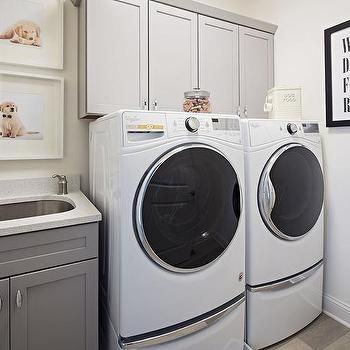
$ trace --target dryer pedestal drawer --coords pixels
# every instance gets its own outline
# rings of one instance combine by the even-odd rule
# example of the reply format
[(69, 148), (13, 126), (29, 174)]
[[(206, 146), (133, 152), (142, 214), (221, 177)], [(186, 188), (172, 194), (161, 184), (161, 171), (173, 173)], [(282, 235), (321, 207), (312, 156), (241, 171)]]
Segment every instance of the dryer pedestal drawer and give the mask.
[(273, 285), (260, 288), (252, 289), (247, 291), (247, 319), (246, 342), (252, 349), (256, 350), (261, 349), (278, 342), (294, 334), (312, 322), (322, 311), (323, 264), (315, 269), (311, 275), (303, 274), (295, 276), (289, 283), (280, 283), (279, 286)]

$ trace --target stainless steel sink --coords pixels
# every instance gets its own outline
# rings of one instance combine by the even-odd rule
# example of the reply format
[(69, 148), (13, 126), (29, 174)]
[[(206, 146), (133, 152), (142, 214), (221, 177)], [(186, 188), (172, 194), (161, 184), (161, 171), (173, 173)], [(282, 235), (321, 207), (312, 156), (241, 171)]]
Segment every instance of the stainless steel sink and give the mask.
[(60, 213), (69, 211), (74, 209), (74, 205), (66, 201), (62, 200), (54, 200), (42, 199), (40, 200), (21, 202), (2, 204), (0, 206), (0, 221), (20, 219), (25, 218)]

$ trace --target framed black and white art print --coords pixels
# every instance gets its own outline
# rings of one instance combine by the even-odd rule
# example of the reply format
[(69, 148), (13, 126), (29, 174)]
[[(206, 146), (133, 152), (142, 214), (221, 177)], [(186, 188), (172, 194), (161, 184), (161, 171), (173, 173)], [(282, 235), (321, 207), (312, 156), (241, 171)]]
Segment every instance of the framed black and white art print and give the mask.
[(348, 21), (327, 29), (324, 31), (325, 49), (325, 68), (326, 90), (326, 127), (350, 126), (350, 21)]

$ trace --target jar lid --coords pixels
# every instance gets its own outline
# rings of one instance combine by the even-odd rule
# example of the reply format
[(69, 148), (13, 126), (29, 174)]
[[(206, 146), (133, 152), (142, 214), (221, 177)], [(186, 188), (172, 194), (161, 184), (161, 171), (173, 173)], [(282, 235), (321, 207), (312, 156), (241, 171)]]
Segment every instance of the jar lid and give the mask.
[(193, 90), (185, 92), (184, 95), (185, 98), (209, 98), (210, 96), (210, 92), (203, 90), (198, 89), (200, 88), (194, 88)]

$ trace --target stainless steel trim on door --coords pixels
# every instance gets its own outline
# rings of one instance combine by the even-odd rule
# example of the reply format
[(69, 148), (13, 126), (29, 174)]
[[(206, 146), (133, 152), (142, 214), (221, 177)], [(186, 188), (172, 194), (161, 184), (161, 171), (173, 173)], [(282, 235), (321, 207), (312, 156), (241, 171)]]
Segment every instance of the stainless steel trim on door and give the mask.
[(242, 298), (235, 302), (235, 303), (220, 311), (188, 326), (156, 336), (151, 337), (147, 338), (137, 341), (126, 342), (122, 341), (119, 342), (122, 349), (127, 349), (131, 348), (135, 349), (144, 347), (148, 346), (157, 345), (172, 341), (194, 333), (203, 329), (211, 326), (218, 321), (234, 310), (245, 301), (245, 295)]
[(0, 295), (0, 313), (2, 311), (3, 303), (2, 297)]
[(323, 260), (316, 265), (312, 268), (301, 274), (293, 277), (289, 279), (281, 281), (267, 285), (262, 286), (254, 287), (247, 286), (247, 289), (252, 292), (257, 292), (268, 291), (290, 287), (299, 283), (310, 277), (322, 266), (323, 266)]
[[(135, 218), (138, 237), (143, 247), (151, 259), (159, 265), (168, 270), (181, 273), (189, 273), (201, 270), (202, 269), (213, 263), (225, 253), (226, 249), (215, 259), (209, 263), (200, 267), (188, 269), (177, 268), (161, 260), (151, 247), (146, 237), (144, 230), (142, 216), (142, 210), (144, 198), (147, 189), (152, 177), (163, 163), (174, 155), (187, 149), (196, 148), (205, 148), (214, 151), (222, 156), (233, 168), (233, 166), (224, 154), (220, 150), (208, 145), (197, 143), (199, 144), (187, 144), (179, 146), (161, 157), (150, 169), (144, 179), (138, 193), (135, 210)], [(240, 180), (237, 173), (237, 179), (240, 191), (240, 210), (242, 210), (243, 203), (242, 200), (242, 189)]]
[(259, 182), (258, 191), (258, 204), (262, 218), (269, 229), (277, 236), (283, 239), (291, 241), (299, 239), (305, 236), (307, 233), (301, 236), (296, 237), (292, 237), (285, 234), (277, 228), (272, 219), (271, 214), (275, 203), (276, 197), (274, 187), (270, 177), (270, 173), (275, 163), (280, 156), (286, 151), (292, 148), (299, 147), (305, 147), (304, 145), (297, 143), (292, 143), (284, 146), (274, 153), (267, 163), (263, 171)]

